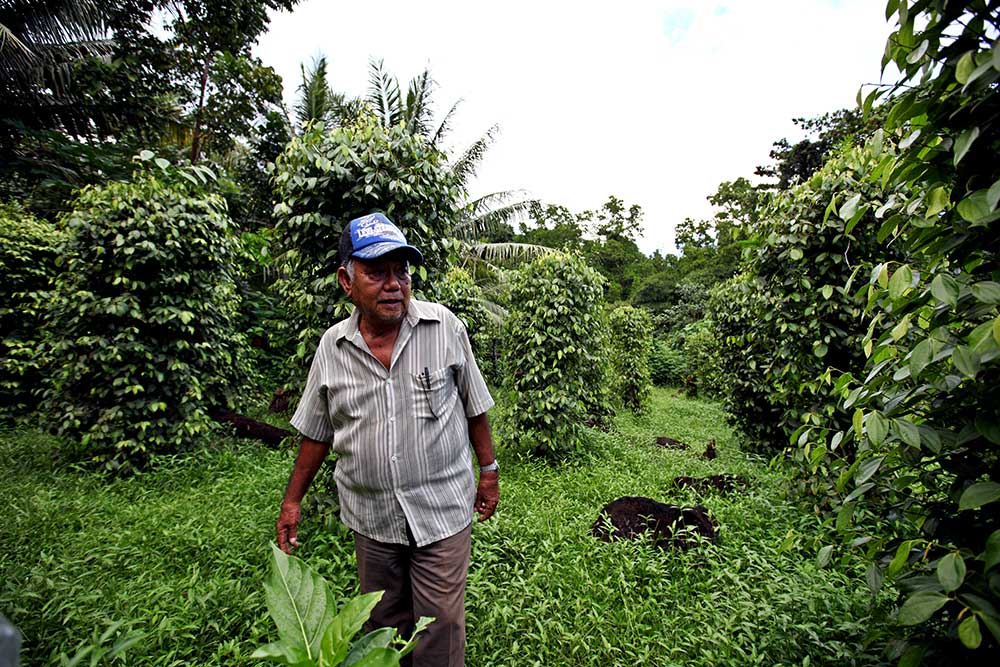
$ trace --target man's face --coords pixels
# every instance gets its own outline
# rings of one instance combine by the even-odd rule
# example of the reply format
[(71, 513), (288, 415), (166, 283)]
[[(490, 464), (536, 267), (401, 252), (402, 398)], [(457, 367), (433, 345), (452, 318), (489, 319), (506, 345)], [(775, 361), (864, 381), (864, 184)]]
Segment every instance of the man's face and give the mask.
[(342, 267), (337, 273), (342, 287), (366, 320), (373, 323), (391, 323), (400, 322), (406, 314), (410, 300), (411, 280), (407, 261), (395, 253), (389, 253), (383, 257), (373, 260), (354, 259), (355, 274), (353, 282)]

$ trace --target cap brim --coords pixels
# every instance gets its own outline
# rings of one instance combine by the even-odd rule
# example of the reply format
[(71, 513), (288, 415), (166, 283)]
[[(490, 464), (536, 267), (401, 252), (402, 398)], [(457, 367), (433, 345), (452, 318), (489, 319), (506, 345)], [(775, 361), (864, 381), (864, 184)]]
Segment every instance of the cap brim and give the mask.
[(422, 255), (418, 249), (409, 245), (396, 242), (382, 242), (369, 245), (352, 253), (352, 257), (363, 259), (375, 259), (395, 251), (404, 251), (408, 260), (414, 264), (422, 264), (424, 260)]

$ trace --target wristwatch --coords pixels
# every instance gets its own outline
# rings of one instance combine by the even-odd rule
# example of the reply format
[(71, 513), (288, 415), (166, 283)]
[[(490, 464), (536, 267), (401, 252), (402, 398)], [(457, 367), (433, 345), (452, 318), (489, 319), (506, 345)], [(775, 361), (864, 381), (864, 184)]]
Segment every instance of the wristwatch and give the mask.
[(499, 471), (499, 467), (498, 463), (495, 459), (493, 462), (485, 466), (480, 466), (479, 470), (481, 473), (493, 471)]

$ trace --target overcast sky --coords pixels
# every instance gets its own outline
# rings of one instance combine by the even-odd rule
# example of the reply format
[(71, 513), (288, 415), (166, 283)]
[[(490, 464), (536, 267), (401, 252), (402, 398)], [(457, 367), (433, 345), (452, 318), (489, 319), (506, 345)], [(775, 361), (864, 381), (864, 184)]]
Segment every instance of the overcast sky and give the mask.
[(447, 146), (459, 151), (496, 123), (502, 130), (472, 185), (472, 195), (519, 188), (534, 197), (578, 211), (599, 207), (612, 194), (644, 209), (643, 252), (673, 252), (673, 229), (684, 217), (707, 218), (713, 211), (705, 199), (721, 181), (752, 176), (755, 166), (766, 162), (774, 139), (799, 139), (792, 117), (809, 117), (853, 105), (860, 84), (878, 82), (885, 40), (890, 31), (882, 0), (647, 0), (609, 2), (537, 0), (490, 3), (471, 0), (367, 0), (363, 2), (304, 0), (290, 13), (277, 14), (254, 52), (283, 77), (288, 104), (301, 80), (300, 65), (321, 54), (327, 57), (332, 88), (356, 96), (366, 92), (369, 58), (380, 58), (403, 85), (427, 67), (437, 83), (434, 100), (440, 114), (462, 99)]

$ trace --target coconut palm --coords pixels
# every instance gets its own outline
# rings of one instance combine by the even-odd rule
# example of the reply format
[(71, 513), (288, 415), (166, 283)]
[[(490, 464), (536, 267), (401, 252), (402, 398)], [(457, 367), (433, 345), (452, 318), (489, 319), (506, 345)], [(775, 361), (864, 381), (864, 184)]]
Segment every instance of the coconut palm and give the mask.
[(349, 98), (343, 93), (334, 92), (328, 83), (327, 72), (327, 61), (325, 56), (319, 55), (308, 68), (304, 65), (301, 66), (302, 82), (299, 87), (299, 97), (293, 110), (297, 127), (300, 132), (309, 122), (322, 122), (330, 124), (337, 124), (345, 120), (356, 117), (363, 110), (363, 101)]
[(72, 134), (85, 134), (88, 128), (87, 114), (69, 92), (69, 78), (72, 65), (77, 60), (88, 57), (109, 57), (112, 50), (112, 41), (108, 39), (106, 18), (113, 4), (94, 0), (0, 0), (0, 117), (30, 124), (64, 128)]

